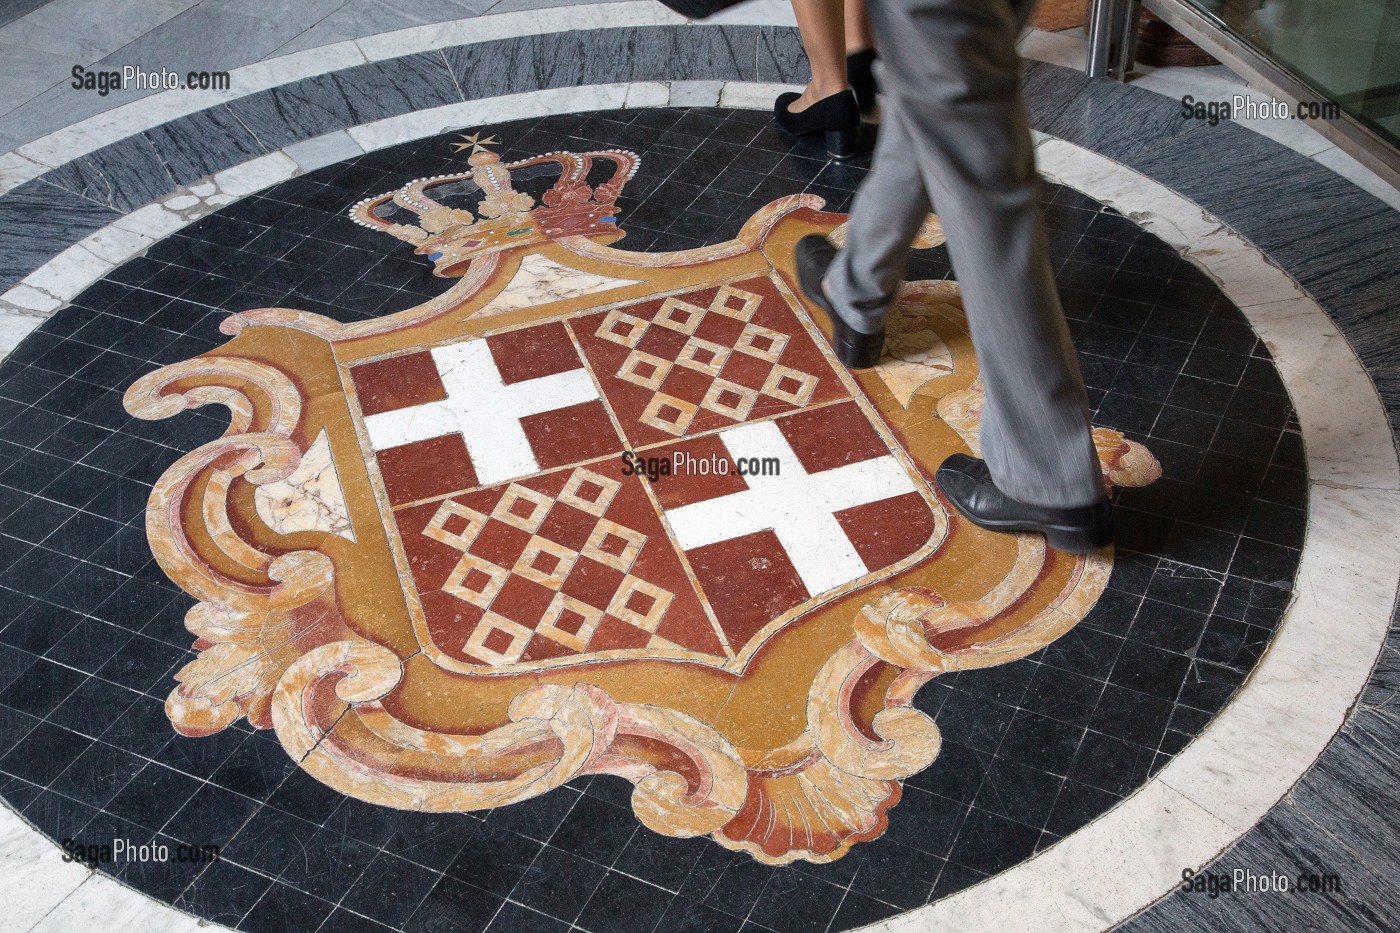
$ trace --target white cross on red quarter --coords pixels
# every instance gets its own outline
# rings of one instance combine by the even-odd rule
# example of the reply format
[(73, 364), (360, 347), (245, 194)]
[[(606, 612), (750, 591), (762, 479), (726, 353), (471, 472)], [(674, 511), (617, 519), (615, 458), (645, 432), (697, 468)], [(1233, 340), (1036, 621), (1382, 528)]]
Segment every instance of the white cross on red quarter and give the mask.
[[(846, 401), (744, 425), (646, 450), (647, 455), (672, 463), (726, 460), (732, 468), (721, 474), (698, 475), (679, 469), (652, 484), (666, 520), (731, 646), (738, 650), (771, 621), (803, 603), (898, 563), (926, 546), (935, 534), (935, 516), (919, 481), (893, 452), (858, 402)], [(739, 462), (744, 461), (746, 475), (738, 475)], [(755, 474), (754, 464), (769, 464)]]
[(446, 394), (445, 399), (365, 417), (365, 423), (373, 449), (379, 451), (455, 433), (462, 435), (480, 484), (494, 484), (538, 472), (541, 467), (522, 425), (522, 418), (599, 399), (596, 387), (583, 367), (506, 385), (484, 338), (430, 349)]
[(773, 530), (810, 596), (815, 596), (861, 577), (876, 568), (868, 568), (834, 514), (846, 509), (914, 492), (917, 488), (902, 464), (892, 454), (860, 461), (821, 472), (808, 473), (775, 422), (756, 422), (722, 432), (718, 435), (734, 462), (776, 458), (776, 474), (746, 476), (748, 489), (665, 512), (681, 549), (689, 550), (765, 530)]
[(617, 452), (622, 445), (594, 382), (562, 323), (552, 322), (358, 364), (350, 372), (363, 417), (367, 446), (374, 452), (387, 496), (394, 507), (484, 486), (490, 486)]

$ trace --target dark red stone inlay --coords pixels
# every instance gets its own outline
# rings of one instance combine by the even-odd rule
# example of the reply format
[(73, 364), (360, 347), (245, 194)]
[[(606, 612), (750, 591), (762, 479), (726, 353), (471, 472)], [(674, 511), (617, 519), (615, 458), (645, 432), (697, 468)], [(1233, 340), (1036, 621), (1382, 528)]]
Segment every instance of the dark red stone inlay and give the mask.
[[(473, 654), (467, 642), (488, 612), (533, 632), (516, 660), (526, 662), (619, 648), (647, 648), (657, 638), (696, 652), (723, 657), (719, 640), (638, 478), (622, 476), (616, 459), (589, 464), (588, 471), (565, 489), (577, 471), (569, 469), (421, 505), (396, 513), (398, 527), (434, 643), (450, 655), (475, 664), (500, 660)], [(512, 487), (543, 494), (548, 509), (536, 524), (534, 504), (524, 498), (497, 511)], [(472, 525), (443, 505), (450, 500), (485, 518), (464, 552), (459, 544)], [(489, 650), (508, 656), (516, 642), (491, 630), (481, 643)], [(493, 575), (505, 577), (498, 590), (484, 606), (470, 596), (487, 591)], [(462, 563), (457, 584), (472, 592), (456, 596), (444, 590)], [(447, 517), (438, 525), (449, 539), (426, 533), (435, 516)], [(465, 555), (481, 559), (484, 570), (463, 563)], [(537, 551), (531, 559), (521, 559), (532, 546)]]
[(431, 354), (427, 350), (363, 364), (351, 368), (351, 375), (363, 414), (367, 416), (445, 399), (446, 392)]
[[(703, 310), (702, 315), (674, 306), (667, 312), (666, 299), (652, 299), (622, 308), (618, 311), (647, 323), (643, 333), (636, 338), (637, 325), (619, 322), (609, 328), (609, 313), (598, 313), (569, 320), (569, 326), (597, 376), (604, 396), (618, 417), (627, 440), (634, 448), (700, 433), (844, 397), (846, 390), (796, 315), (769, 279), (757, 278), (732, 284), (742, 295), (727, 302), (739, 317), (720, 312), (720, 286), (674, 296), (683, 303)], [(752, 295), (758, 302), (746, 307), (743, 295)]]

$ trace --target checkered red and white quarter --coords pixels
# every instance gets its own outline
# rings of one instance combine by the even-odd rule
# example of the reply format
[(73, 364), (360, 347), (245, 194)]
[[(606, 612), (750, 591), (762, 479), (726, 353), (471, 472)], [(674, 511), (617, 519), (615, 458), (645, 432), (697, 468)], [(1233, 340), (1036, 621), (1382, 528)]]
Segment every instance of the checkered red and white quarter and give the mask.
[[(934, 516), (918, 481), (855, 401), (771, 280), (757, 278), (387, 357), (351, 368), (364, 428), (428, 630), (437, 649), (465, 663), (498, 666), (622, 649), (732, 659), (769, 623), (812, 599), (880, 571), (920, 550), (934, 533)], [(668, 463), (728, 462), (729, 473), (675, 471), (651, 481), (628, 470), (622, 451)], [(739, 461), (777, 463), (777, 472), (742, 476), (732, 466)]]

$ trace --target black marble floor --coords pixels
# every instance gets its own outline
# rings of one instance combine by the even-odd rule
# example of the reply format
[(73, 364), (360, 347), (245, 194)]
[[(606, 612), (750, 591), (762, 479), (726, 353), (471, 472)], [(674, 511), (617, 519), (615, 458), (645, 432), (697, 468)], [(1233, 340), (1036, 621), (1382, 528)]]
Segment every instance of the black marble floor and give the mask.
[[(300, 308), (348, 322), (403, 310), (444, 289), (425, 263), (344, 217), (359, 198), (462, 166), (444, 136), (396, 147), (323, 169), (243, 200), (159, 243), (59, 312), (0, 366), (0, 586), (0, 795), (49, 837), (90, 842), (120, 837), (222, 847), (218, 862), (101, 867), (129, 885), (207, 919), (246, 930), (443, 929), (851, 929), (939, 899), (1017, 863), (1087, 823), (1148, 779), (1221, 709), (1258, 660), (1284, 610), (1302, 541), (1306, 487), (1301, 440), (1286, 395), (1266, 352), (1240, 314), (1204, 276), (1131, 221), (1066, 188), (1047, 188), (1042, 202), (1057, 273), (1099, 423), (1147, 445), (1165, 468), (1157, 484), (1120, 492), (1120, 549), (1108, 590), (1084, 622), (1039, 654), (1003, 667), (939, 678), (916, 701), (943, 729), (944, 751), (930, 769), (908, 781), (885, 836), (833, 864), (770, 868), (704, 840), (665, 839), (639, 826), (627, 805), (630, 786), (618, 778), (587, 778), (541, 799), (484, 814), (425, 815), (378, 808), (336, 795), (297, 768), (272, 737), (238, 727), (199, 741), (175, 736), (162, 710), (173, 672), (192, 657), (181, 619), (192, 601), (165, 580), (146, 548), (142, 514), (151, 482), (178, 456), (221, 433), (223, 408), (169, 421), (137, 422), (121, 409), (121, 391), (142, 373), (217, 346), (224, 315), (258, 305)], [(481, 128), (504, 140), (504, 160), (560, 149), (633, 148), (643, 165), (618, 202), (625, 249), (660, 251), (724, 240), (769, 200), (806, 189), (843, 211), (869, 163), (831, 164), (819, 147), (778, 135), (761, 112), (661, 109), (568, 116)], [(942, 249), (918, 253), (910, 278), (941, 278), (952, 273)]]

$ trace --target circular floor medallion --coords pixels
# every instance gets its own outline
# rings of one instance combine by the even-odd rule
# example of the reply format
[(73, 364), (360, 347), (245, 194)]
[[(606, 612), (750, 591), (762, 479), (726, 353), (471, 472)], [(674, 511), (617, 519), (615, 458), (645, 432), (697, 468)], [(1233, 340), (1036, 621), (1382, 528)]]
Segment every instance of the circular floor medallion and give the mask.
[[(915, 255), (888, 360), (855, 380), (837, 365), (792, 284), (791, 245), (803, 232), (836, 230), (867, 165), (836, 165), (774, 133), (763, 113), (659, 109), (546, 118), (405, 144), (320, 170), (242, 200), (158, 243), (60, 311), (0, 366), (0, 546), (6, 551), (0, 793), (43, 832), (95, 854), (104, 872), (201, 917), (245, 929), (339, 929), (365, 918), (398, 930), (576, 924), (585, 929), (853, 928), (940, 899), (1054, 844), (1142, 784), (1219, 712), (1268, 644), (1297, 568), (1306, 494), (1301, 443), (1282, 382), (1243, 317), (1203, 275), (1131, 221), (1066, 188), (1047, 188), (1042, 207), (1121, 518), (1118, 553), (1071, 561), (1030, 538), (988, 536), (948, 515), (928, 480), (940, 457), (975, 443), (979, 384), (937, 225)], [(217, 861), (100, 861), (115, 839), (221, 854)], [(777, 520), (749, 529), (717, 517), (724, 502), (765, 490)], [(675, 465), (743, 461), (758, 475), (681, 474)]]

